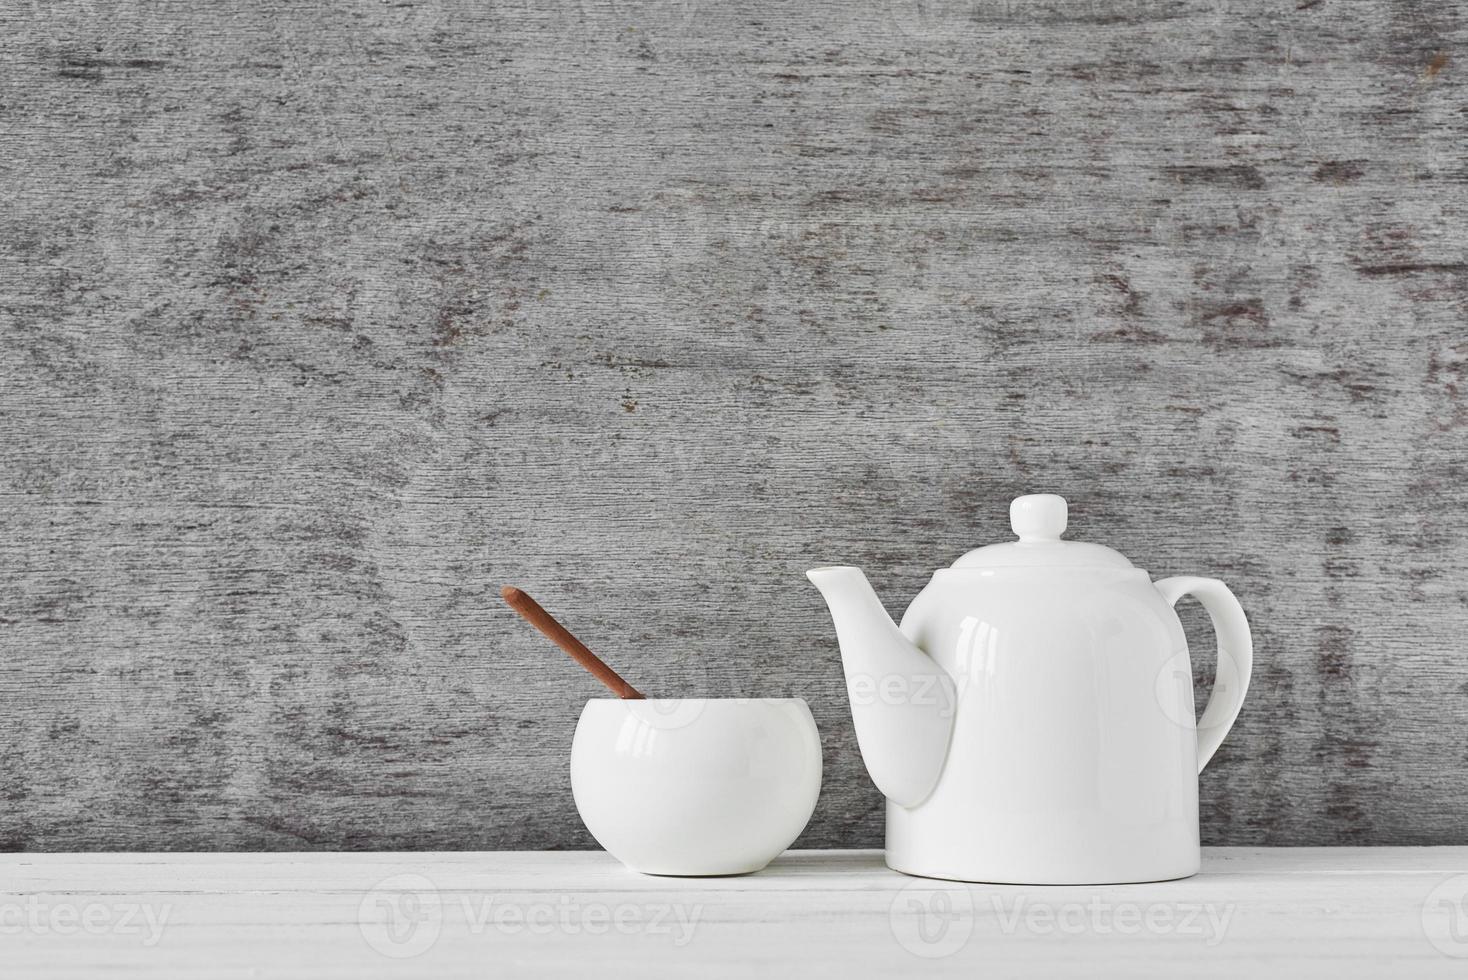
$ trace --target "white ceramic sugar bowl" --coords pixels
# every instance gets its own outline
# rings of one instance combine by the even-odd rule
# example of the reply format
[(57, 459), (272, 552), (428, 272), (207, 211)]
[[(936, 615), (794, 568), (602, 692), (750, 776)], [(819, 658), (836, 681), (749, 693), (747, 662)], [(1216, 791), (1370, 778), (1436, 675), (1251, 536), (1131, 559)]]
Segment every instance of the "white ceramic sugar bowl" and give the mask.
[(743, 874), (760, 870), (794, 841), (810, 819), (820, 790), (822, 767), (820, 740), (810, 709), (802, 699), (600, 699), (587, 702), (577, 727), (572, 748), (571, 781), (577, 807), (588, 830), (604, 848), (633, 870), (656, 875), (706, 876)]

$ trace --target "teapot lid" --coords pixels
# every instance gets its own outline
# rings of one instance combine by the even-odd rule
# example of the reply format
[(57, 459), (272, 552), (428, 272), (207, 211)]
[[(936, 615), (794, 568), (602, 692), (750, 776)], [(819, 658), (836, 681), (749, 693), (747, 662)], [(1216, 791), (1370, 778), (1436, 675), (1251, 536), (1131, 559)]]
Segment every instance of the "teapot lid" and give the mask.
[(1098, 544), (1059, 540), (1067, 525), (1068, 509), (1065, 498), (1054, 494), (1034, 494), (1015, 497), (1010, 506), (1011, 526), (1019, 541), (989, 545), (971, 550), (954, 562), (952, 568), (981, 568), (1031, 566), (1107, 567), (1132, 568), (1132, 563), (1117, 551)]

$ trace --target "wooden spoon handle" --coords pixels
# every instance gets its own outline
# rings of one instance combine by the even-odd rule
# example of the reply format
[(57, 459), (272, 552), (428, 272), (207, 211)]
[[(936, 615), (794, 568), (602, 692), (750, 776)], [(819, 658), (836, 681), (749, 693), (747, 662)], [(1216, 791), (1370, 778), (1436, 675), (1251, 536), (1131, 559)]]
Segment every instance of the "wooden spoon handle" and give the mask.
[(590, 672), (619, 697), (625, 699), (645, 699), (644, 695), (635, 689), (549, 614), (531, 597), (521, 590), (512, 586), (504, 586), (502, 590), (502, 596), (509, 606)]

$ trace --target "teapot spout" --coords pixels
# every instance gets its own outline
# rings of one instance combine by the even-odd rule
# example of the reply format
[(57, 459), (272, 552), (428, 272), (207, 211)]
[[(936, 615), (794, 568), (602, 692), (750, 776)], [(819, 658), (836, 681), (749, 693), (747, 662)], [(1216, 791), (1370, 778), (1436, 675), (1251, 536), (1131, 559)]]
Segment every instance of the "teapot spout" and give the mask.
[(956, 687), (945, 670), (904, 635), (887, 613), (863, 573), (855, 567), (839, 566), (809, 570), (806, 577), (821, 591), (835, 623), (859, 747), (868, 772), (879, 789), (889, 800), (906, 807), (916, 806), (930, 794), (942, 771), (954, 722)]

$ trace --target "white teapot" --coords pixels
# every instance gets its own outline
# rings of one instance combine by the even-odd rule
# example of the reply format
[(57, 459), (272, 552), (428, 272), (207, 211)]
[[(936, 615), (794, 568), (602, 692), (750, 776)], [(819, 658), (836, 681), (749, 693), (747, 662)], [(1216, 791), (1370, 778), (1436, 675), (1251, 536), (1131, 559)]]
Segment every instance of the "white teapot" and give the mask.
[[(1011, 504), (1011, 523), (1019, 541), (977, 548), (935, 574), (895, 626), (859, 568), (823, 567), (806, 573), (824, 596), (835, 622), (860, 750), (869, 773), (887, 799), (886, 862), (894, 870), (920, 876), (996, 883), (1087, 884), (1156, 881), (1190, 876), (1200, 869), (1197, 776), (1223, 740), (1240, 710), (1252, 669), (1252, 641), (1243, 609), (1222, 581), (1181, 576), (1155, 582), (1116, 551), (1096, 544), (1060, 541), (1067, 524), (1067, 502), (1057, 495), (1020, 496)], [(1196, 723), (1186, 637), (1172, 606), (1186, 593), (1198, 598), (1211, 616), (1218, 641), (1218, 665), (1211, 700)]]

